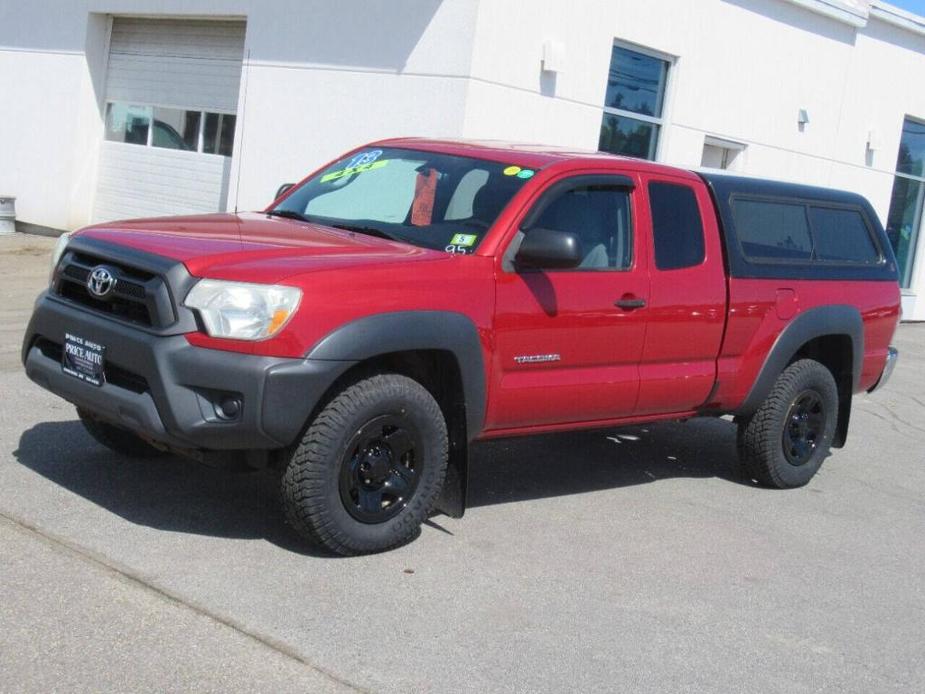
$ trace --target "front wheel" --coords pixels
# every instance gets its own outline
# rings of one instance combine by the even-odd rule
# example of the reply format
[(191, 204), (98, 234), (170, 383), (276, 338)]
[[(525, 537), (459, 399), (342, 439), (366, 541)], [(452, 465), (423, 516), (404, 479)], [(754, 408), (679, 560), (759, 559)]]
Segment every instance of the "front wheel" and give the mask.
[(415, 380), (399, 375), (377, 375), (354, 384), (332, 399), (308, 428), (285, 469), (282, 480), (283, 503), (289, 522), (303, 537), (337, 554), (350, 555), (382, 551), (402, 544), (415, 537), (439, 495), (446, 471), (448, 451), (447, 427), (440, 408), (431, 394)]
[(816, 360), (804, 359), (791, 364), (781, 373), (767, 398), (755, 414), (739, 423), (738, 436), (739, 457), (749, 477), (767, 486), (783, 489), (803, 486), (810, 481), (828, 455), (836, 428), (839, 402), (836, 384), (831, 372)]

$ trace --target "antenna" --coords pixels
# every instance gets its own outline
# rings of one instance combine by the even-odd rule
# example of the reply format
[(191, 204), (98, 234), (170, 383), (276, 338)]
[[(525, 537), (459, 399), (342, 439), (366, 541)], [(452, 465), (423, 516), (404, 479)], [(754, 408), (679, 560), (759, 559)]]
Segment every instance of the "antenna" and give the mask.
[(234, 214), (238, 215), (238, 203), (240, 187), (241, 171), (243, 163), (246, 111), (247, 93), (248, 89), (249, 77), (250, 48), (248, 48), (245, 55), (245, 59), (243, 69), (244, 72), (242, 101), (241, 106), (241, 120), (239, 137), (240, 147), (238, 155), (238, 165), (236, 174), (235, 193)]

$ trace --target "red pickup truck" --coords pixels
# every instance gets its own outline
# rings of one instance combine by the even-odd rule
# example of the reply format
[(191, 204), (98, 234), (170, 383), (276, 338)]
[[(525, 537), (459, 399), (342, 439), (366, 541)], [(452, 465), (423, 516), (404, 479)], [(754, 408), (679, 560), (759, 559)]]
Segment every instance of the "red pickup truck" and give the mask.
[(810, 481), (831, 448), (845, 445), (853, 393), (876, 389), (888, 379), (897, 355), (890, 345), (901, 311), (896, 265), (890, 245), (869, 202), (855, 194), (762, 180), (690, 172), (638, 160), (551, 148), (413, 139), (381, 141), (352, 151), (304, 179), (262, 212), (137, 220), (90, 226), (60, 241), (49, 288), (38, 299), (22, 350), (29, 378), (75, 404), (90, 435), (117, 452), (137, 456), (176, 452), (199, 459), (279, 469), (286, 515), (298, 533), (338, 554), (385, 550), (413, 538), (432, 509), (459, 516), (465, 508), (468, 445), (474, 440), (701, 416), (735, 415), (742, 466), (751, 478), (770, 487), (797, 487)]

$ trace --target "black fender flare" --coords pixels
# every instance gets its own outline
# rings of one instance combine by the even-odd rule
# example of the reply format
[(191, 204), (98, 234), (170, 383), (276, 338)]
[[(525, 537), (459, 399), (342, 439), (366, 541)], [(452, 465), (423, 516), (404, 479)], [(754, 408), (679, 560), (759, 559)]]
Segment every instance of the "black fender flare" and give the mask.
[(483, 428), (486, 409), (487, 393), (483, 354), (478, 331), (471, 319), (460, 313), (445, 311), (402, 311), (374, 315), (358, 319), (339, 327), (320, 340), (306, 355), (309, 360), (358, 362), (389, 353), (420, 350), (439, 350), (451, 352), (457, 360), (463, 387), (463, 395), (466, 411), (467, 438), (471, 441)]
[(827, 305), (806, 310), (794, 318), (777, 337), (745, 400), (733, 413), (738, 416), (750, 416), (759, 408), (770, 392), (778, 376), (791, 361), (803, 345), (814, 339), (831, 335), (847, 335), (852, 341), (852, 378), (850, 386), (846, 393), (840, 393), (839, 421), (834, 446), (842, 445), (847, 435), (848, 421), (850, 417), (851, 397), (859, 384), (864, 354), (864, 333), (863, 320), (857, 308), (849, 305)]
[(374, 315), (356, 320), (337, 329), (325, 337), (312, 348), (307, 356), (311, 360), (332, 360), (354, 364), (378, 356), (398, 352), (425, 350), (440, 350), (452, 353), (456, 358), (462, 383), (466, 431), (457, 436), (451, 431), (449, 462), (443, 489), (436, 507), (451, 517), (461, 518), (465, 510), (468, 487), (468, 445), (483, 429), (487, 403), (487, 388), (482, 347), (477, 328), (470, 318), (460, 313), (445, 311), (403, 311)]

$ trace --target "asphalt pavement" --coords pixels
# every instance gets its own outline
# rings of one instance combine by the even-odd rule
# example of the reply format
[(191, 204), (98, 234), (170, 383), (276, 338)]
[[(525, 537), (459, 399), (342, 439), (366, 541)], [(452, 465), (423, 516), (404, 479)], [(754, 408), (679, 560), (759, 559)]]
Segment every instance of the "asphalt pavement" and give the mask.
[(903, 325), (895, 341), (902, 354), (891, 384), (879, 394), (857, 397), (848, 445), (828, 459), (810, 486), (789, 492), (760, 489), (742, 479), (735, 461), (733, 424), (722, 419), (493, 442), (475, 447), (469, 512), (459, 521), (436, 515), (414, 542), (390, 553), (358, 558), (332, 558), (302, 543), (285, 524), (269, 477), (257, 474), (226, 474), (179, 459), (136, 461), (121, 458), (91, 441), (68, 404), (28, 382), (18, 362), (19, 344), (33, 298), (47, 279), (49, 239), (16, 235), (0, 241), (0, 692), (93, 691), (298, 691), (453, 692), (461, 691), (920, 692), (925, 670), (925, 325)]

